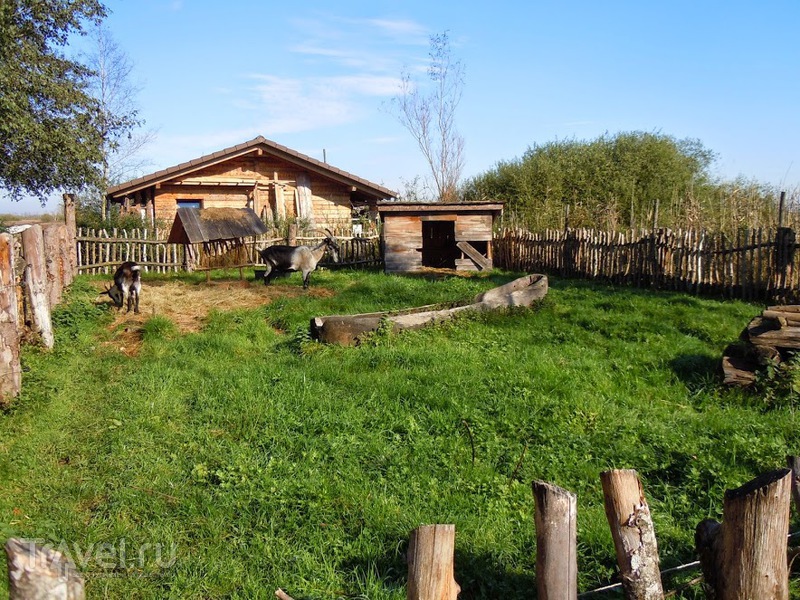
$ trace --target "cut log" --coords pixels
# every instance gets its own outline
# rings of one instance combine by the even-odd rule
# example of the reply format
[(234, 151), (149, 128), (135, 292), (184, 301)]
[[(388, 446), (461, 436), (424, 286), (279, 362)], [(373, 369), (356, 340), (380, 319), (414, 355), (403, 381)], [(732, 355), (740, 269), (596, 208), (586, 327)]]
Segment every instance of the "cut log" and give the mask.
[(773, 306), (770, 306), (765, 310), (770, 311), (776, 311), (790, 313), (797, 313), (796, 318), (800, 319), (800, 305), (777, 305)]
[(454, 558), (455, 526), (451, 524), (420, 526), (411, 533), (407, 555), (408, 569), (407, 600), (455, 600), (460, 592), (460, 587), (454, 579)]
[(789, 596), (787, 555), (792, 473), (790, 469), (780, 469), (756, 478), (737, 489), (726, 491), (723, 504), (723, 520), (721, 524), (708, 518), (697, 525), (695, 537), (697, 550), (710, 597), (720, 600), (787, 600)]
[(575, 494), (546, 482), (535, 481), (532, 485), (536, 505), (535, 516), (537, 553), (536, 562), (537, 597), (542, 600), (567, 600), (577, 598), (577, 498)]
[(782, 327), (780, 322), (775, 319), (768, 319), (761, 317), (755, 317), (748, 325), (746, 329), (746, 339), (751, 343), (758, 346), (769, 346), (777, 348), (794, 349), (800, 349), (800, 327)]
[(800, 326), (800, 313), (796, 312), (781, 311), (775, 310), (766, 310), (762, 312), (761, 318), (778, 320), (782, 327), (789, 326), (797, 327)]
[(83, 578), (70, 560), (57, 551), (36, 545), (33, 541), (12, 538), (7, 541), (5, 546), (8, 562), (9, 600), (51, 599), (56, 600), (81, 600), (85, 598)]
[(748, 386), (755, 383), (757, 371), (770, 363), (777, 365), (781, 363), (782, 359), (780, 353), (776, 348), (769, 346), (757, 346), (750, 344), (735, 343), (728, 345), (724, 351), (721, 364), (723, 373), (723, 382), (728, 385)]
[(632, 600), (660, 600), (664, 598), (660, 574), (658, 552), (653, 522), (638, 474), (633, 470), (612, 470), (601, 473), (601, 479), (604, 495), (606, 516), (609, 523), (616, 550), (617, 561), (620, 568), (625, 597)]

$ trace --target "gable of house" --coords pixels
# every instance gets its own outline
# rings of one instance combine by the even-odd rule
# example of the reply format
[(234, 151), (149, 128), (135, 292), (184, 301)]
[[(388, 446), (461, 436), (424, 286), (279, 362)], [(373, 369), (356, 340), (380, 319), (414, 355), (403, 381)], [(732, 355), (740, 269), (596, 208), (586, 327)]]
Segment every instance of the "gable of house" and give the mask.
[(178, 208), (250, 208), (266, 222), (295, 218), (322, 227), (334, 227), (351, 221), (353, 207), (367, 206), (374, 208), (378, 201), (396, 197), (396, 192), (260, 137), (250, 141), (110, 188), (107, 195), (108, 201), (122, 204), (125, 212), (137, 212), (151, 221), (172, 222)]

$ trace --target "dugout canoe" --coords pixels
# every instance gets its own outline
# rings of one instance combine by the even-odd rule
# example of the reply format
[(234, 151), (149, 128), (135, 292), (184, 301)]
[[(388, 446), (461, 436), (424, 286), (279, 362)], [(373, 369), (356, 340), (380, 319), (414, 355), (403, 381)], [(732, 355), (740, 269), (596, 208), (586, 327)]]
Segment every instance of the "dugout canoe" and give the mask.
[(383, 321), (390, 323), (393, 331), (419, 328), (428, 324), (447, 320), (464, 311), (477, 311), (494, 310), (510, 307), (529, 307), (536, 301), (541, 299), (548, 293), (548, 281), (546, 276), (541, 274), (533, 274), (521, 277), (508, 283), (477, 295), (470, 304), (446, 308), (440, 306), (431, 305), (395, 311), (317, 317), (311, 318), (310, 331), (312, 338), (325, 343), (333, 343), (343, 345), (353, 345), (358, 343), (360, 337), (370, 332), (376, 331)]

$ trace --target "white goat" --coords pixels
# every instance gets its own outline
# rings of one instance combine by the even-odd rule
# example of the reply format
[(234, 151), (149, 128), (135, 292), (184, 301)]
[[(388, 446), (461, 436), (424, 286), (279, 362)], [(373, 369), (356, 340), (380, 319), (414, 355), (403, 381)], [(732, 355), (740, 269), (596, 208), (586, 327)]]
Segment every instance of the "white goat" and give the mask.
[(261, 250), (259, 254), (266, 267), (264, 278), (265, 285), (268, 285), (276, 274), (295, 271), (301, 271), (303, 280), (303, 289), (308, 288), (310, 275), (316, 268), (326, 251), (330, 251), (333, 257), (334, 262), (339, 262), (339, 247), (332, 233), (326, 229), (327, 237), (315, 246), (300, 246), (274, 245)]

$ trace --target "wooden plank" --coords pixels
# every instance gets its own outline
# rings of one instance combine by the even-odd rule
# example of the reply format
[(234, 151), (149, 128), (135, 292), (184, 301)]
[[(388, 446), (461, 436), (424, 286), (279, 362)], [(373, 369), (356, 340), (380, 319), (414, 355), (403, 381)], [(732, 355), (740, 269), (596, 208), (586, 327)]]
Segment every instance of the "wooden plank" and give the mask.
[(490, 262), (468, 242), (461, 241), (456, 244), (458, 248), (474, 261), (477, 266), (482, 270), (491, 270), (492, 266)]

